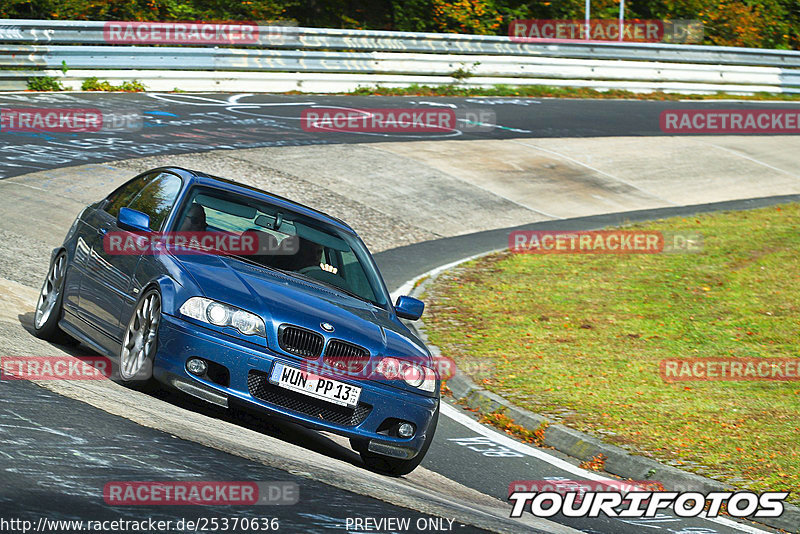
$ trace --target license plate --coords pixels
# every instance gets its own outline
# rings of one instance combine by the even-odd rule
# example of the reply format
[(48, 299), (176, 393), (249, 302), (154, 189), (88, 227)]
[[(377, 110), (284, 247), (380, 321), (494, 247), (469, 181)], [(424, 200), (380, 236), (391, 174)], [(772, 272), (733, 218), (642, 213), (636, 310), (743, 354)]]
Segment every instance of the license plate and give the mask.
[(320, 376), (314, 373), (305, 371), (276, 362), (270, 376), (270, 382), (281, 387), (342, 406), (355, 407), (360, 396), (361, 388)]

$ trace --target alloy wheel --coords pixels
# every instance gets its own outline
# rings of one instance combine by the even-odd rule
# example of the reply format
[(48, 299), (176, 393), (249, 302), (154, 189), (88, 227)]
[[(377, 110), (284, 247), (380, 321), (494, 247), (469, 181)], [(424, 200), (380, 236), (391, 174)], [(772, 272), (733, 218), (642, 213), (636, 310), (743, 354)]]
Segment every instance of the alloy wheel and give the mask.
[(47, 322), (53, 312), (62, 290), (63, 289), (64, 277), (66, 270), (66, 255), (60, 254), (53, 263), (42, 287), (37, 303), (35, 311), (35, 327), (40, 330)]
[(140, 300), (127, 328), (120, 357), (120, 374), (123, 379), (133, 379), (142, 369), (152, 354), (155, 347), (158, 328), (161, 316), (161, 305), (159, 293), (153, 290)]

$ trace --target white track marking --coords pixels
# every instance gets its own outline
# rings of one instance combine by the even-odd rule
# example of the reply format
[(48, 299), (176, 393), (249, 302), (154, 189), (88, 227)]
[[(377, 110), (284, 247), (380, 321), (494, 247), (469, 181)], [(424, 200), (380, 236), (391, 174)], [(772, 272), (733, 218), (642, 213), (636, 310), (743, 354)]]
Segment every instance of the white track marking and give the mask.
[(759, 165), (763, 166), (781, 173), (791, 176), (791, 177), (800, 179), (798, 175), (788, 171), (774, 166), (746, 155), (738, 151), (726, 147), (711, 143), (708, 143), (708, 145), (713, 147), (730, 153)]
[(8, 179), (0, 181), (0, 185), (15, 185), (32, 189), (44, 192), (51, 192), (46, 189), (40, 188), (35, 186), (20, 182), (12, 181), (11, 179)]
[(242, 97), (249, 96), (253, 93), (231, 95), (225, 100), (192, 94), (187, 94), (183, 95), (177, 94), (147, 93), (147, 96), (156, 100), (177, 104), (200, 106), (215, 106), (219, 107), (232, 106), (276, 107), (307, 106), (315, 104), (315, 102), (262, 102), (240, 103), (239, 101)]
[(460, 264), (495, 252), (499, 252), (506, 249), (497, 249), (472, 256), (443, 265), (427, 272), (403, 284), (390, 294), (391, 301), (396, 301), (397, 297), (410, 294), (416, 282), (423, 277), (433, 277), (444, 271), (452, 268)]
[(505, 447), (516, 451), (528, 456), (534, 457), (583, 479), (597, 481), (611, 481), (612, 479), (605, 477), (594, 472), (585, 470), (557, 457), (551, 455), (539, 449), (533, 448), (511, 438), (479, 423), (456, 408), (446, 403), (441, 403), (441, 413), (449, 418), (473, 431), (478, 433)]
[(749, 525), (740, 523), (724, 517), (709, 518), (704, 513), (697, 517), (699, 517), (719, 524), (751, 534), (771, 534), (768, 532)]
[(424, 105), (428, 105), (434, 107), (447, 107), (453, 109), (457, 109), (457, 105), (450, 103), (443, 103), (428, 101), (412, 101), (408, 102), (411, 104)]
[(678, 102), (697, 104), (735, 103), (751, 104), (778, 104), (799, 105), (800, 102), (783, 100), (765, 100), (731, 99), (711, 99), (707, 100), (685, 99), (679, 99)]
[[(591, 471), (584, 470), (562, 459), (522, 443), (483, 425), (449, 404), (442, 402), (441, 407), (441, 414), (475, 432), (491, 439), (499, 444), (528, 456), (536, 458), (558, 468), (587, 480), (602, 481), (610, 481), (614, 480)], [(712, 518), (704, 516), (699, 517), (749, 534), (770, 534), (769, 532), (722, 517)]]

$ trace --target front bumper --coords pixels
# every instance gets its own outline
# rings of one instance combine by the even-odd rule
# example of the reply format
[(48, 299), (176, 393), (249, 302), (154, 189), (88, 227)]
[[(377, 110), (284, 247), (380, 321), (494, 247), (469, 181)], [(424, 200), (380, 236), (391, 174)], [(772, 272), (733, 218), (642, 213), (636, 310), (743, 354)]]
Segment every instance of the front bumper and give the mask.
[[(159, 341), (154, 363), (154, 377), (164, 383), (215, 404), (226, 405), (231, 401), (270, 415), (281, 417), (303, 426), (369, 442), (369, 450), (389, 456), (408, 459), (414, 457), (424, 444), (426, 436), (433, 431), (429, 425), (439, 402), (438, 398), (419, 395), (370, 381), (333, 375), (331, 378), (363, 388), (358, 405), (355, 409), (347, 409), (269, 384), (267, 378), (276, 360), (291, 366), (299, 367), (303, 361), (274, 353), (266, 347), (249, 346), (234, 339), (176, 317), (164, 314), (159, 327)], [(198, 357), (224, 367), (229, 372), (229, 379), (198, 377), (187, 372), (184, 364), (190, 357)], [(399, 419), (415, 424), (416, 432), (411, 438), (401, 438), (388, 435), (383, 430), (388, 420)]]

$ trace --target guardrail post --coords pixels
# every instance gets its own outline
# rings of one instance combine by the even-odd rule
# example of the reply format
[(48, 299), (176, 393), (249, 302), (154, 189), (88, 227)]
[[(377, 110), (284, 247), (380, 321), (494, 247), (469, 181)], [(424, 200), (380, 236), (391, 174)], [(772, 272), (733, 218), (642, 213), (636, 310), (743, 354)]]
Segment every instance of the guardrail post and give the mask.
[(592, 0), (585, 0), (585, 36), (586, 40), (589, 40), (591, 35), (590, 30), (590, 11), (591, 13), (590, 2)]

